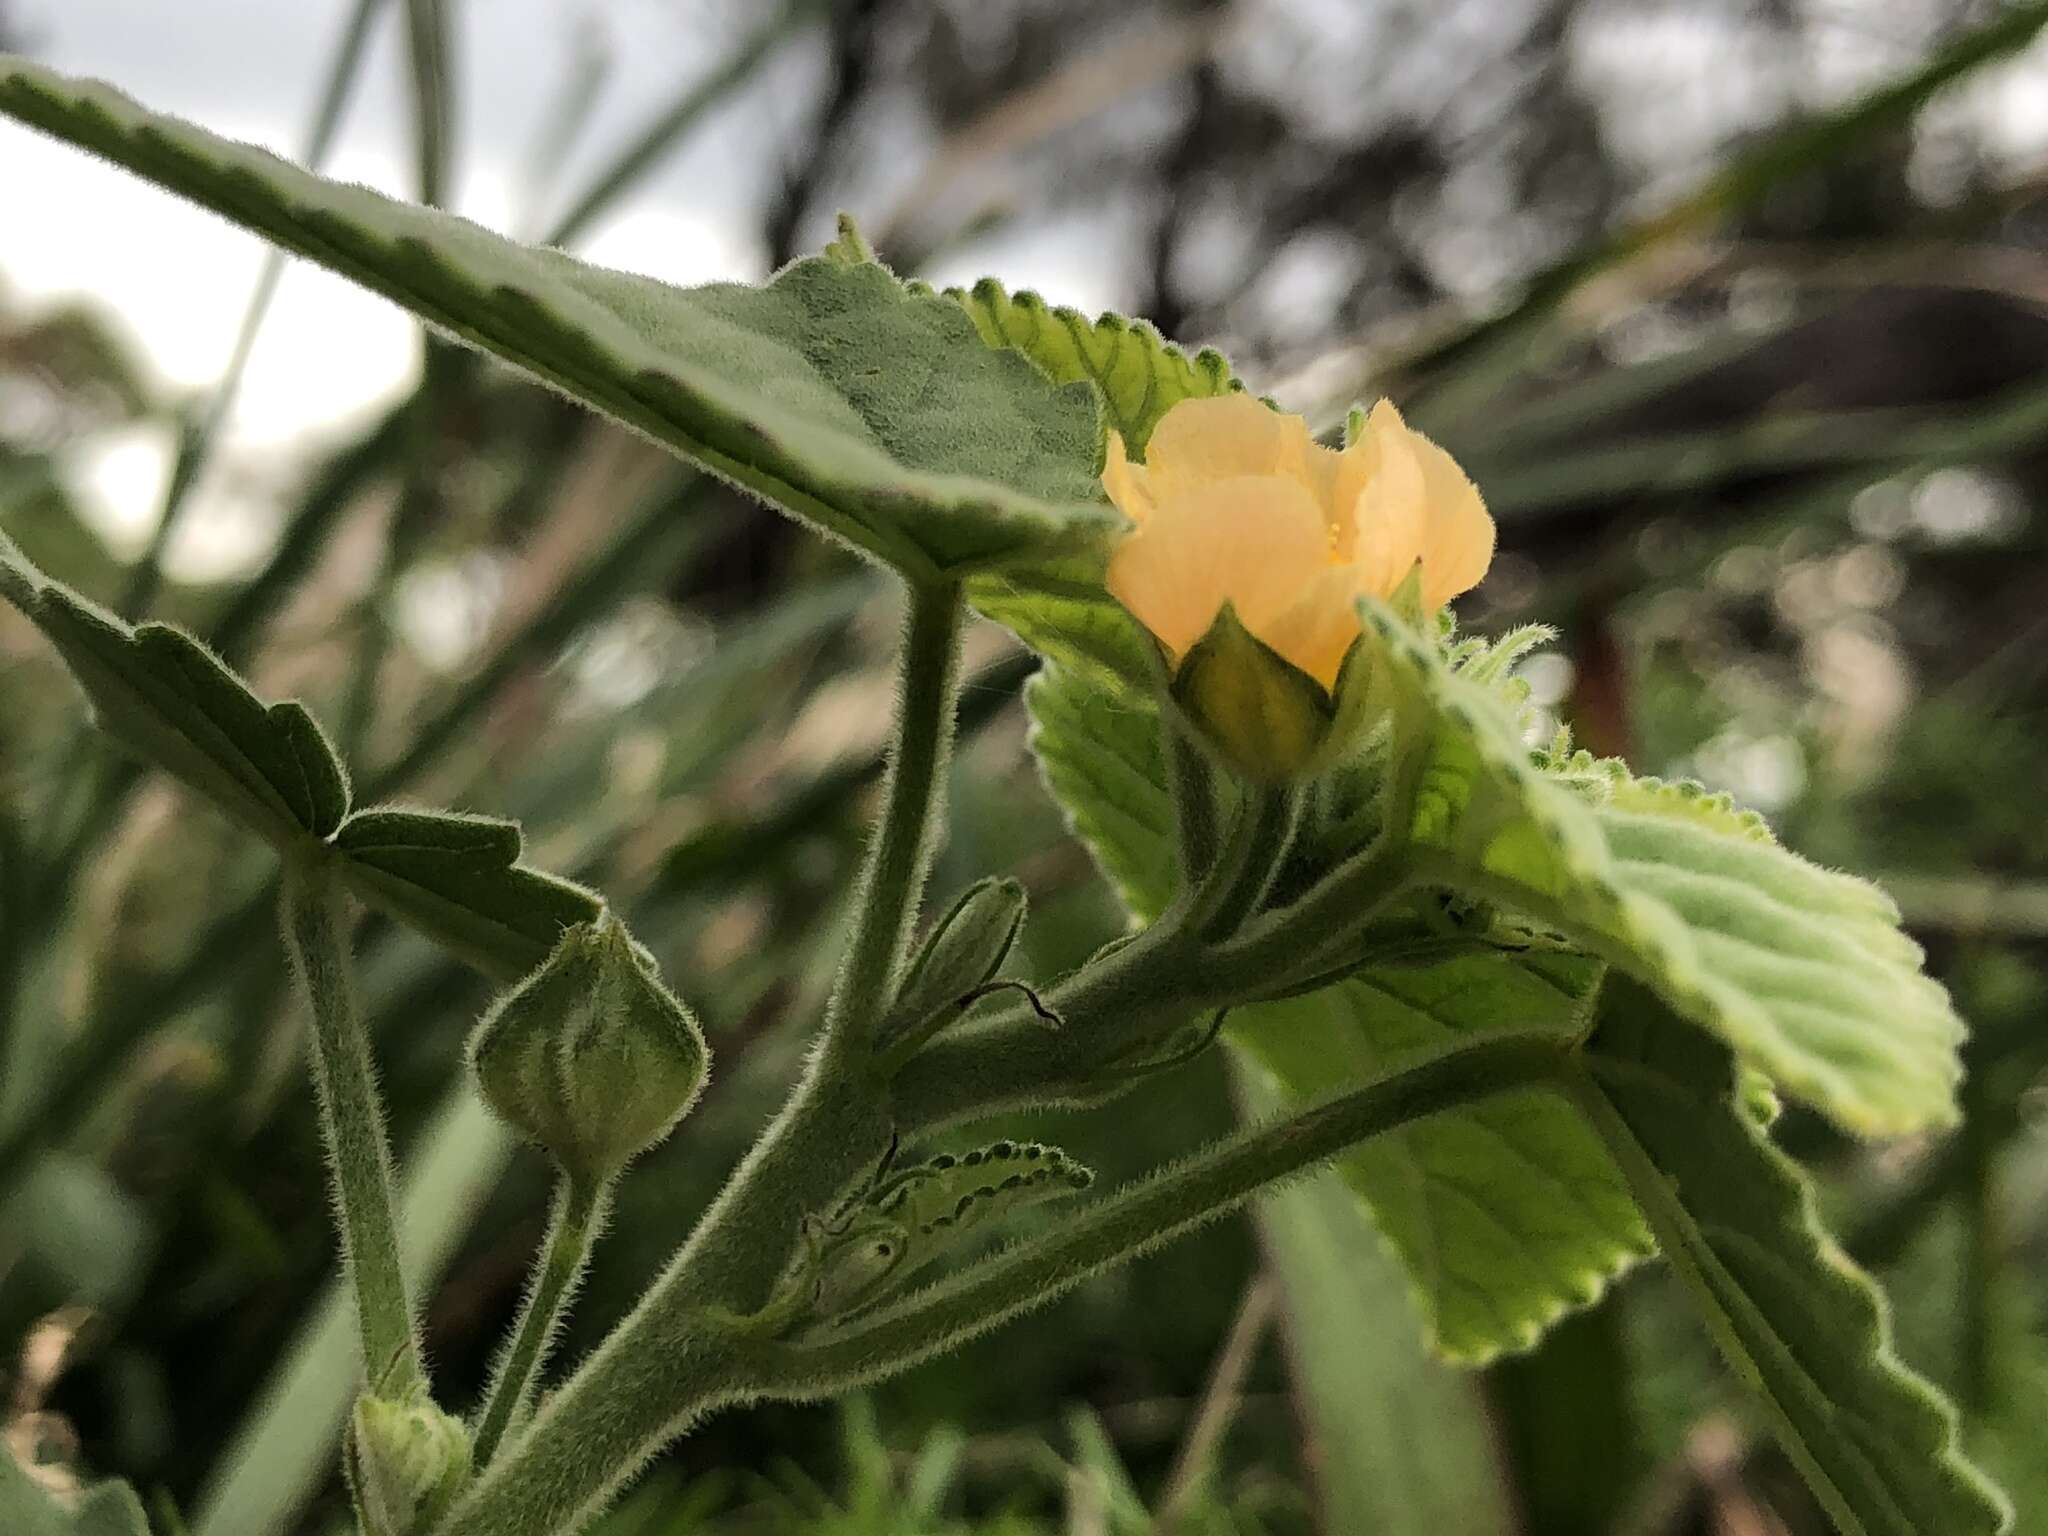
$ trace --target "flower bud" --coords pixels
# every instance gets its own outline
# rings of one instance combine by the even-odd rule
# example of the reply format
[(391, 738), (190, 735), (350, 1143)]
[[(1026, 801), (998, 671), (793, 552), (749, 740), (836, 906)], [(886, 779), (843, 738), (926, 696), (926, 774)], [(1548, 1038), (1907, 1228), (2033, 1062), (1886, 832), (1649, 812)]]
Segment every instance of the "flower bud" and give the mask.
[(1028, 901), (1022, 885), (1012, 878), (988, 877), (971, 886), (933, 926), (900, 986), (891, 1016), (909, 1027), (950, 1006), (990, 981), (1009, 953), (1024, 921)]
[(610, 1177), (640, 1153), (664, 1139), (694, 1101), (707, 1075), (708, 1051), (696, 1023), (686, 1008), (663, 986), (619, 922), (607, 912), (593, 922), (570, 927), (546, 962), (493, 1005), (471, 1038), (470, 1060), (479, 1091), (491, 1110), (551, 1154), (571, 1177), (593, 1181)]
[(365, 1394), (357, 1400), (351, 1421), (348, 1450), (350, 1481), (367, 1536), (409, 1536), (429, 1529), (455, 1500), (471, 1470), (471, 1445), (463, 1424), (422, 1395), (398, 1401)]

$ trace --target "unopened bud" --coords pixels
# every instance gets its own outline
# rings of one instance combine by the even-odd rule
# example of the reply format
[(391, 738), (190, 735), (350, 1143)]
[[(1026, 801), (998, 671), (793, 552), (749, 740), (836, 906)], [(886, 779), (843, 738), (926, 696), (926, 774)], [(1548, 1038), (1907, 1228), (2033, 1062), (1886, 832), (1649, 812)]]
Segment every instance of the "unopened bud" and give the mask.
[(705, 1079), (709, 1054), (694, 1018), (662, 984), (619, 922), (608, 914), (568, 929), (546, 962), (493, 1005), (471, 1038), (470, 1059), (480, 1093), (491, 1110), (548, 1152), (574, 1177), (592, 1180), (607, 1178), (666, 1136), (689, 1109)]
[(413, 1536), (430, 1528), (455, 1500), (471, 1469), (471, 1444), (463, 1424), (423, 1396), (398, 1401), (367, 1394), (357, 1400), (351, 1422), (348, 1451), (351, 1483), (367, 1536)]
[(989, 982), (1012, 949), (1025, 917), (1027, 901), (1023, 886), (1013, 878), (989, 877), (971, 886), (932, 928), (900, 986), (892, 1015), (910, 1026), (951, 1005)]

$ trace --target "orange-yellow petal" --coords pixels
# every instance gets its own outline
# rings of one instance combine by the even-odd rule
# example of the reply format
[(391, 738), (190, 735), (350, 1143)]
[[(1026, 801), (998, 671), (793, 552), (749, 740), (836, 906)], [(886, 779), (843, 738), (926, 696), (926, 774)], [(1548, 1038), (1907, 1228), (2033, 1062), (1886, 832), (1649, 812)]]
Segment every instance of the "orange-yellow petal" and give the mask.
[(1426, 609), (1438, 607), (1479, 584), (1489, 568), (1495, 547), (1496, 529), (1478, 490), (1446, 451), (1421, 434), (1410, 432), (1409, 440), (1427, 487), (1428, 520), (1422, 551), (1422, 599)]
[(1267, 476), (1240, 476), (1215, 481), (1160, 500), (1141, 526), (1117, 545), (1107, 570), (1107, 589), (1162, 642), (1176, 663), (1206, 632), (1226, 602), (1233, 604), (1241, 624), (1263, 639), (1269, 625), (1294, 606), (1314, 580), (1329, 570), (1327, 528), (1319, 505), (1299, 482)]
[(1146, 447), (1146, 472), (1156, 505), (1164, 503), (1185, 490), (1224, 479), (1245, 476), (1281, 475), (1308, 482), (1306, 466), (1313, 444), (1303, 418), (1274, 411), (1249, 394), (1241, 393), (1183, 400), (1170, 408), (1155, 426)]
[(1382, 400), (1374, 407), (1358, 440), (1345, 450), (1340, 466), (1337, 495), (1348, 500), (1351, 528), (1349, 556), (1354, 565), (1357, 591), (1383, 598), (1393, 594), (1424, 554), (1428, 527), (1428, 486), (1423, 466), (1413, 450), (1413, 438), (1392, 402)]
[(1108, 433), (1106, 464), (1100, 480), (1112, 504), (1132, 522), (1142, 523), (1155, 507), (1146, 467), (1129, 459), (1121, 434), (1113, 430)]
[(1328, 689), (1333, 690), (1345, 656), (1359, 636), (1361, 624), (1357, 613), (1355, 575), (1349, 567), (1330, 565), (1316, 575), (1289, 606), (1253, 632), (1273, 650)]

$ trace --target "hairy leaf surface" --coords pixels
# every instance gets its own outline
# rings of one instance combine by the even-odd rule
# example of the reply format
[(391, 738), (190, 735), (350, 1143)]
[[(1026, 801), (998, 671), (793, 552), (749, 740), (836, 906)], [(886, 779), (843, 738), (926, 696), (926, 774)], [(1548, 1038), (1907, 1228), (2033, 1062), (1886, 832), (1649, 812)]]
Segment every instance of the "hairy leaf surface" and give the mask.
[(499, 980), (515, 980), (541, 963), (570, 924), (593, 920), (602, 900), (581, 887), (521, 864), (521, 834), (516, 823), (455, 812), (386, 808), (351, 810), (347, 775), (314, 718), (296, 701), (266, 704), (225, 663), (183, 631), (161, 624), (129, 625), (47, 578), (0, 534), (0, 591), (44, 631), (83, 688), (103, 729), (139, 756), (174, 774), (286, 854), (324, 843), (342, 855), (340, 870), (361, 898), (407, 923)]
[(332, 834), (348, 811), (349, 792), (345, 773), (319, 726), (295, 700), (266, 704), (209, 649), (182, 631), (163, 624), (130, 625), (42, 575), (11, 543), (0, 547), (0, 591), (48, 636), (89, 699), (100, 727), (135, 754), (170, 771), (246, 826), (279, 847)]
[(1776, 1084), (1857, 1133), (1884, 1136), (1951, 1122), (1963, 1027), (1943, 989), (1923, 973), (1919, 947), (1901, 931), (1892, 901), (1869, 883), (1817, 867), (1776, 844), (1763, 822), (1693, 788), (1630, 778), (1620, 766), (1582, 758), (1548, 773), (1536, 767), (1497, 695), (1449, 669), (1440, 653), (1381, 606), (1368, 605), (1367, 637), (1387, 703), (1421, 742), (1412, 834), (1433, 879), (1482, 894), (1554, 926), (1650, 986), (1679, 1014), (1718, 1035)]
[(692, 458), (823, 530), (916, 577), (993, 568), (1089, 545), (1117, 523), (1095, 485), (1102, 427), (1093, 386), (1055, 383), (1017, 352), (983, 346), (965, 308), (907, 287), (878, 265), (819, 256), (794, 263), (765, 286), (717, 283), (687, 290), (510, 241), (465, 220), (318, 177), (264, 152), (145, 109), (100, 83), (74, 80), (19, 59), (0, 59), (0, 111), (111, 160), (399, 303), (423, 319)]
[(1222, 354), (1208, 347), (1191, 356), (1145, 321), (1107, 312), (1092, 320), (1071, 307), (1049, 305), (1033, 291), (1008, 292), (999, 281), (987, 277), (968, 289), (952, 288), (943, 291), (965, 309), (988, 346), (1014, 348), (1030, 358), (1057, 383), (1089, 380), (1101, 391), (1108, 426), (1120, 433), (1132, 455), (1142, 458), (1152, 430), (1163, 415), (1181, 400), (1222, 394), (1244, 389)]
[(1584, 1060), (1583, 1098), (1681, 1279), (1695, 1296), (1730, 1367), (1758, 1394), (1779, 1436), (1845, 1536), (1991, 1536), (2010, 1522), (2003, 1499), (1959, 1454), (1954, 1413), (1932, 1388), (1895, 1359), (1883, 1297), (1818, 1226), (1811, 1187), (1746, 1107), (1736, 1063), (1725, 1044), (1673, 1017), (1663, 1003), (1632, 983), (1613, 985)]
[(506, 981), (521, 977), (542, 963), (568, 926), (594, 920), (603, 908), (601, 899), (585, 888), (519, 863), (523, 838), (516, 822), (449, 811), (381, 808), (355, 812), (335, 835), (335, 847), (346, 856), (345, 877), (361, 897), (458, 953), (487, 974)]

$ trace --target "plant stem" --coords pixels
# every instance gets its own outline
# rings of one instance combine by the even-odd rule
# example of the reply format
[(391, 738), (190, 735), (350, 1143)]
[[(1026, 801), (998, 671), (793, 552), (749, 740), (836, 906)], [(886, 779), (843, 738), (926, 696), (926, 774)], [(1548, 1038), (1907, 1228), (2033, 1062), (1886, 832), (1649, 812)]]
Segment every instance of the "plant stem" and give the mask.
[(908, 621), (900, 659), (898, 727), (885, 790), (885, 806), (861, 880), (853, 937), (826, 1012), (827, 1047), (862, 1043), (893, 998), (941, 820), (943, 781), (952, 739), (962, 607), (958, 584), (911, 585)]
[(805, 1400), (838, 1394), (904, 1370), (1052, 1299), (1113, 1264), (1138, 1256), (1237, 1207), (1265, 1185), (1309, 1168), (1366, 1139), (1449, 1108), (1512, 1089), (1562, 1077), (1571, 1043), (1548, 1032), (1499, 1035), (1459, 1046), (1277, 1122), (1251, 1128), (1070, 1216), (1036, 1239), (1007, 1249), (860, 1323), (811, 1342), (758, 1341), (741, 1348), (748, 1386), (765, 1394)]
[(504, 1436), (525, 1414), (563, 1317), (584, 1272), (610, 1203), (611, 1181), (580, 1181), (565, 1176), (557, 1186), (550, 1222), (515, 1329), (491, 1382), (473, 1441), (474, 1465), (488, 1466)]
[(282, 906), (286, 945), (311, 1005), (314, 1072), (345, 1269), (354, 1288), (366, 1374), (373, 1388), (394, 1397), (425, 1385), (414, 1316), (402, 1272), (393, 1202), (393, 1168), (372, 1061), (354, 994), (341, 891), (318, 862), (293, 860), (287, 863)]
[(1169, 782), (1174, 805), (1181, 884), (1188, 891), (1206, 877), (1216, 857), (1219, 844), (1215, 774), (1210, 762), (1169, 710), (1161, 715)]
[(902, 1305), (818, 1342), (795, 1344), (747, 1336), (715, 1311), (719, 1294), (748, 1294), (756, 1305), (786, 1256), (788, 1242), (768, 1239), (801, 1209), (792, 1192), (858, 1169), (881, 1152), (870, 1141), (849, 1149), (846, 1136), (874, 1126), (874, 1110), (848, 1091), (848, 1075), (810, 1075), (661, 1280), (460, 1501), (435, 1536), (567, 1536), (588, 1521), (647, 1459), (704, 1414), (724, 1404), (765, 1394), (797, 1399), (825, 1396), (905, 1368), (1057, 1295), (1084, 1278), (1223, 1214), (1269, 1182), (1312, 1166), (1364, 1138), (1468, 1101), (1547, 1079), (1559, 1071), (1569, 1044), (1553, 1034), (1497, 1036), (1459, 1047), (1276, 1124), (1254, 1128), (1085, 1210), (1034, 1242), (1003, 1252)]
[(1240, 804), (1228, 838), (1196, 897), (1190, 925), (1195, 931), (1219, 937), (1229, 936), (1257, 908), (1282, 857), (1301, 803), (1299, 794), (1291, 788), (1260, 785), (1250, 789)]
[(862, 1075), (835, 1069), (815, 1056), (806, 1075), (684, 1245), (632, 1312), (548, 1400), (459, 1502), (435, 1536), (563, 1536), (593, 1517), (635, 1471), (703, 1414), (741, 1395), (731, 1327), (719, 1318), (762, 1306), (795, 1244), (802, 1217), (876, 1164), (889, 1146), (889, 1117)]

